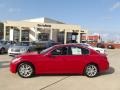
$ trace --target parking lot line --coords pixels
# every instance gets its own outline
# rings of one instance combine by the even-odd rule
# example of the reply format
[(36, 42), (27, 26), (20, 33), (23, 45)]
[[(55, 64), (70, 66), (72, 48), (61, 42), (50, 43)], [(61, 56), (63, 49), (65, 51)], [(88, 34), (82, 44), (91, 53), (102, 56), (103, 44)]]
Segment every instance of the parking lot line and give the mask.
[(40, 89), (41, 90), (43, 90), (49, 87), (62, 81), (65, 80), (65, 79), (70, 77), (71, 76), (67, 76), (63, 78), (50, 84)]

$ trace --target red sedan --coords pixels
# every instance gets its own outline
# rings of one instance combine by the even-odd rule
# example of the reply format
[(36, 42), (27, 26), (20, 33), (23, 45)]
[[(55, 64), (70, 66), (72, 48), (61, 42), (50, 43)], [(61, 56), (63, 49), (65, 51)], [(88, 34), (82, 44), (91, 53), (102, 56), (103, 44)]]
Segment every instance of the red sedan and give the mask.
[(47, 49), (44, 50), (40, 53), (30, 53), (22, 55), (19, 56), (13, 59), (10, 64), (10, 70), (12, 73), (16, 73), (17, 72), (19, 76), (24, 77), (22, 78), (27, 78), (32, 76), (36, 74), (83, 74), (89, 77), (93, 77), (99, 75), (97, 74), (108, 69), (109, 67), (109, 63), (106, 56), (86, 47), (75, 44), (67, 44), (65, 45), (56, 45)]

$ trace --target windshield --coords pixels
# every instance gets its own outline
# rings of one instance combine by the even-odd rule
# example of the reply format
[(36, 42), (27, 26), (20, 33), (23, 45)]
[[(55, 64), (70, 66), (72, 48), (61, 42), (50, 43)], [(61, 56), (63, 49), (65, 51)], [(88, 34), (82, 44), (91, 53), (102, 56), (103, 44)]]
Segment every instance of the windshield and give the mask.
[(52, 47), (54, 46), (50, 47), (41, 51), (40, 54), (43, 54), (47, 52), (51, 49), (54, 48)]
[(14, 45), (16, 46), (29, 46), (30, 42), (20, 42), (16, 44)]
[(1, 44), (7, 44), (7, 41), (0, 41)]

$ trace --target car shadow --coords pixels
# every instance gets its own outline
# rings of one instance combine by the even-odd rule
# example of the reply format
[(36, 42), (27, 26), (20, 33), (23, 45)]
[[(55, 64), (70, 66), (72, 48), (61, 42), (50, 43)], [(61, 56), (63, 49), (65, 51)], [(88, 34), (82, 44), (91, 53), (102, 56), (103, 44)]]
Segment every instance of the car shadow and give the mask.
[(57, 77), (65, 76), (69, 76), (67, 77), (74, 76), (83, 76), (80, 74), (73, 74), (69, 73), (67, 74), (40, 74), (36, 75), (33, 77), (31, 78), (41, 77), (39, 76), (45, 77), (49, 77), (47, 76), (52, 77), (59, 76)]
[(105, 75), (113, 74), (115, 71), (115, 69), (114, 68), (110, 66), (108, 70), (104, 72), (102, 72), (101, 71), (100, 76)]
[(8, 68), (9, 67), (9, 63), (11, 62), (8, 61), (0, 61), (0, 68)]
[[(43, 77), (47, 77), (48, 76), (52, 77), (57, 76), (83, 76), (85, 75), (77, 74), (37, 74), (39, 75), (35, 75), (34, 78), (42, 76)], [(97, 76), (99, 77), (100, 76), (112, 74), (116, 71), (115, 70), (113, 67), (111, 67), (106, 71), (102, 72)]]

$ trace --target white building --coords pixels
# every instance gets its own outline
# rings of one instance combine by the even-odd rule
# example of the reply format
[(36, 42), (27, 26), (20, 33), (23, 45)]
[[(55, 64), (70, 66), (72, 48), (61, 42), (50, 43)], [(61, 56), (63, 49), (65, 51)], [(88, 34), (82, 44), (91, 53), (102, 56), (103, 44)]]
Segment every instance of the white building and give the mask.
[[(26, 20), (18, 21), (9, 21), (1, 22), (0, 25), (0, 39), (15, 41), (28, 41), (45, 40), (53, 40), (57, 42), (66, 43), (67, 43), (74, 39), (79, 43), (81, 41), (80, 37), (82, 37), (79, 35), (86, 34), (87, 32), (86, 30), (82, 30), (80, 26), (78, 25), (67, 24), (63, 22), (55, 20), (48, 18), (42, 17), (44, 18), (39, 18)], [(74, 33), (74, 37), (73, 35)]]

